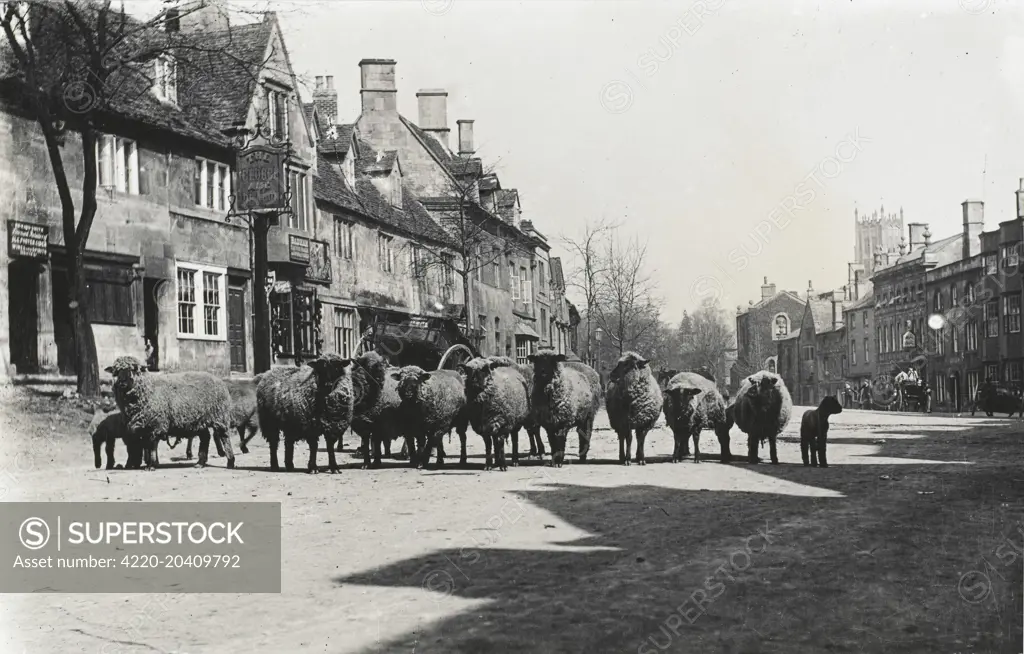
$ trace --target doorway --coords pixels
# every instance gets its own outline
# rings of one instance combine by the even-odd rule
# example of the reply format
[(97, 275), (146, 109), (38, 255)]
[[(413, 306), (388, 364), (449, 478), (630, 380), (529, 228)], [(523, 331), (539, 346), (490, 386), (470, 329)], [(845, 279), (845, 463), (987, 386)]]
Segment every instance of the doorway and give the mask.
[(8, 309), (10, 330), (10, 360), (19, 374), (38, 372), (38, 279), (41, 267), (34, 263), (16, 261), (9, 264), (9, 305)]
[(159, 323), (158, 294), (161, 290), (161, 284), (167, 280), (147, 277), (143, 279), (143, 287), (144, 299), (143, 303), (144, 317), (144, 337), (149, 343), (147, 350), (147, 367), (153, 371), (158, 371), (160, 358), (159, 345)]
[(228, 291), (227, 317), (228, 325), (228, 336), (230, 359), (230, 370), (236, 372), (246, 372), (245, 306), (244, 293), (244, 286), (230, 285)]
[(950, 385), (949, 392), (952, 399), (952, 408), (954, 412), (958, 414), (962, 412), (962, 400), (960, 386), (961, 387), (959, 373), (951, 373), (949, 381)]

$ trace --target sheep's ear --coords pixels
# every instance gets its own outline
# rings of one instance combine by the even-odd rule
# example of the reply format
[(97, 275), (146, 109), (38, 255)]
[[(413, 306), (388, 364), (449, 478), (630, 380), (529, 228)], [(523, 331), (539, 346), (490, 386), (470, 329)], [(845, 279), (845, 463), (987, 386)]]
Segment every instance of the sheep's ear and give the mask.
[(649, 365), (650, 361), (651, 360), (641, 358), (637, 360), (637, 365), (639, 368), (643, 368)]
[(755, 382), (754, 378), (753, 376), (749, 376), (747, 381), (751, 384), (754, 384)]
[(466, 364), (462, 364), (460, 363), (457, 367), (458, 372), (463, 375), (468, 375), (469, 370)]
[(109, 373), (110, 374), (114, 374), (114, 371), (113, 366), (108, 366), (104, 368), (105, 372)]
[(537, 359), (537, 356), (533, 354), (529, 354), (527, 358), (530, 363), (534, 363)]
[(430, 377), (431, 373), (432, 372), (430, 372), (425, 371), (420, 373), (419, 378), (419, 382), (424, 382)]
[(775, 386), (778, 380), (777, 378), (773, 377), (769, 377), (765, 378), (767, 385), (771, 386)]
[(392, 372), (389, 375), (392, 379), (397, 380), (395, 381), (400, 380), (401, 376), (401, 372), (397, 370)]
[(559, 354), (554, 357), (555, 362), (563, 362), (567, 360), (567, 356), (563, 354)]

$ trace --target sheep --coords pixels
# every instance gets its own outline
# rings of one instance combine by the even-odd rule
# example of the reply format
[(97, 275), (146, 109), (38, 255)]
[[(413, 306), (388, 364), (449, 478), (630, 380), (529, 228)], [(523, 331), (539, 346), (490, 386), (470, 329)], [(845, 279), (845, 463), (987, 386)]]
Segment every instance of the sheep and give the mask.
[(534, 368), (534, 383), (531, 403), (538, 425), (544, 428), (547, 433), (552, 454), (552, 466), (559, 467), (563, 466), (566, 437), (569, 429), (575, 427), (579, 435), (579, 462), (586, 462), (595, 418), (600, 405), (601, 393), (601, 380), (597, 372), (585, 364), (566, 361), (566, 355), (547, 351), (528, 356)]
[(663, 391), (674, 376), (678, 374), (680, 371), (676, 369), (663, 369), (658, 372), (657, 378), (659, 386)]
[(225, 383), (210, 373), (202, 372), (184, 372), (155, 375), (148, 373), (144, 365), (133, 356), (120, 356), (105, 370), (114, 376), (113, 391), (117, 405), (126, 418), (129, 433), (142, 439), (147, 470), (155, 469), (159, 465), (158, 450), (159, 441), (164, 438), (200, 435), (200, 448), (197, 466), (205, 466), (207, 462), (210, 431), (226, 453), (228, 468), (234, 468), (234, 458), (227, 432), (230, 421), (231, 399)]
[(789, 422), (792, 411), (792, 400), (783, 380), (778, 375), (765, 371), (760, 371), (746, 378), (742, 383), (736, 395), (735, 410), (736, 425), (748, 436), (748, 459), (751, 464), (759, 464), (758, 448), (765, 440), (769, 440), (771, 463), (777, 464), (776, 438)]
[(124, 467), (129, 469), (141, 467), (142, 451), (140, 439), (129, 432), (123, 414), (116, 410), (108, 412), (97, 410), (94, 415), (88, 428), (88, 432), (93, 441), (94, 458), (95, 468), (99, 469), (102, 465), (101, 454), (101, 448), (105, 443), (106, 457), (106, 470), (115, 469), (115, 460), (114, 453), (116, 440), (121, 439), (124, 443), (128, 453), (128, 457)]
[[(529, 419), (530, 411), (527, 382), (520, 371), (504, 362), (481, 358), (476, 358), (458, 367), (466, 379), (466, 404), (470, 422), (475, 432), (483, 438), (486, 451), (485, 470), (492, 470), (492, 447), (494, 454), (494, 462), (500, 471), (507, 471), (504, 452), (505, 439), (520, 428)], [(512, 466), (518, 465), (518, 445), (514, 439), (512, 455)]]
[(992, 417), (994, 412), (1002, 413), (1004, 411), (1008, 413), (1007, 418), (1012, 417), (1014, 413), (1019, 412), (1024, 418), (1024, 407), (1021, 396), (1011, 389), (999, 386), (991, 382), (984, 382), (979, 385), (975, 395), (975, 400), (971, 410), (971, 415), (974, 416), (977, 409), (984, 411), (988, 417)]
[[(359, 409), (353, 419), (352, 430), (361, 438), (362, 444), (360, 449), (363, 456), (363, 469), (381, 466), (381, 445), (390, 456), (391, 441), (404, 435), (401, 426), (401, 399), (398, 393), (398, 380), (392, 375), (401, 369), (389, 365), (384, 370), (383, 385), (375, 401), (372, 405)], [(415, 443), (411, 437), (406, 437), (406, 446), (411, 451), (415, 452)], [(417, 461), (414, 455), (410, 460), (414, 467)]]
[(422, 469), (429, 461), (431, 451), (437, 446), (437, 467), (443, 466), (445, 456), (441, 440), (444, 435), (456, 428), (462, 443), (462, 453), (460, 464), (464, 465), (466, 461), (466, 431), (468, 427), (468, 415), (466, 411), (465, 381), (459, 372), (448, 370), (428, 372), (417, 366), (407, 366), (389, 374), (397, 383), (401, 404), (400, 412), (402, 429), (415, 440), (418, 452), (410, 451), (410, 460), (417, 460), (417, 467)]
[[(253, 377), (252, 383), (236, 384), (228, 384), (228, 389), (232, 399), (230, 427), (238, 432), (239, 438), (239, 446), (242, 453), (248, 453), (247, 443), (255, 436), (259, 428), (255, 391), (255, 387), (262, 374)], [(187, 443), (185, 457), (188, 461), (192, 459), (192, 445), (194, 437), (186, 437)], [(215, 441), (218, 456), (224, 458), (225, 454), (219, 442)], [(174, 449), (179, 443), (182, 438), (176, 438), (174, 442), (169, 444), (170, 448)]]
[(820, 460), (820, 467), (828, 467), (826, 456), (827, 435), (829, 427), (829, 417), (841, 413), (844, 409), (835, 396), (825, 396), (816, 409), (810, 409), (805, 411), (802, 417), (800, 435), (801, 452), (804, 466), (818, 466)]
[[(500, 366), (508, 366), (517, 369), (527, 382), (528, 399), (531, 403), (531, 407), (529, 415), (523, 426), (527, 433), (530, 443), (529, 457), (538, 456), (542, 458), (546, 455), (540, 432), (540, 428), (537, 422), (535, 413), (532, 409), (532, 393), (534, 380), (534, 370), (532, 365), (519, 364), (508, 356), (493, 356), (487, 358)], [(513, 453), (518, 452), (518, 443), (519, 431), (517, 427), (512, 434)]]
[[(342, 378), (347, 376), (351, 361), (331, 354), (326, 354), (301, 366), (278, 367), (263, 373), (256, 387), (257, 411), (261, 433), (269, 445), (271, 470), (279, 471), (278, 444), (282, 432), (285, 440), (285, 467), (288, 472), (294, 470), (293, 459), (294, 442), (305, 439), (310, 449), (307, 473), (317, 474), (317, 446), (321, 432), (330, 433), (324, 423), (331, 418), (326, 413), (345, 413), (344, 403), (333, 401), (333, 406), (328, 409), (328, 398)], [(333, 447), (328, 447), (331, 472), (338, 470)]]
[(619, 462), (629, 466), (634, 429), (637, 441), (636, 464), (645, 465), (644, 443), (647, 434), (654, 426), (662, 413), (663, 395), (647, 359), (632, 351), (625, 353), (618, 361), (611, 373), (605, 395), (607, 412), (612, 429), (617, 433), (619, 440)]
[[(665, 391), (664, 410), (667, 424), (673, 433), (675, 443), (672, 462), (682, 462), (688, 455), (688, 439), (692, 438), (694, 447), (693, 457), (696, 464), (700, 462), (699, 438), (702, 430), (713, 429), (717, 435), (724, 431), (728, 440), (727, 413), (725, 403), (715, 384), (699, 373), (693, 372), (684, 372), (676, 375), (669, 383)], [(723, 459), (727, 458), (727, 440), (723, 450)]]

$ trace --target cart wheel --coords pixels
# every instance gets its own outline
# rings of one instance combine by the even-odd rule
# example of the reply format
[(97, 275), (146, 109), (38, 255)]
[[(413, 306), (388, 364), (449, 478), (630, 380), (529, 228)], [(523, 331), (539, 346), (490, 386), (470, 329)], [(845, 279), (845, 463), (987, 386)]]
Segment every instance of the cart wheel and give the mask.
[(442, 357), (438, 365), (438, 370), (447, 369), (455, 370), (459, 365), (470, 361), (473, 357), (472, 351), (466, 346), (461, 344), (457, 344), (449, 348)]

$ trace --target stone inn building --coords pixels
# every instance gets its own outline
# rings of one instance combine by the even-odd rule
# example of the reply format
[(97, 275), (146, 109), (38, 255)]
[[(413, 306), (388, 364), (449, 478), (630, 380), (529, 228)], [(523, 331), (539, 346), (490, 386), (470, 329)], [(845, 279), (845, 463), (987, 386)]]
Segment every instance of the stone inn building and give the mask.
[[(361, 61), (363, 111), (354, 123), (339, 124), (332, 78), (319, 79), (312, 103), (303, 103), (276, 17), (270, 12), (258, 23), (233, 26), (218, 3), (208, 2), (167, 28), (194, 32), (229, 55), (212, 58), (201, 76), (177, 67), (169, 57), (152, 62), (153, 87), (127, 103), (111, 102), (97, 147), (98, 207), (85, 258), (89, 310), (101, 369), (122, 354), (132, 354), (159, 370), (206, 370), (223, 375), (253, 372), (253, 293), (268, 293), (272, 319), (272, 347), (275, 364), (289, 364), (330, 350), (349, 357), (373, 325), (386, 321), (456, 330), (452, 339), (467, 338), (484, 354), (511, 354), (523, 359), (541, 346), (569, 352), (578, 316), (566, 299), (561, 262), (532, 222), (522, 219), (518, 191), (507, 188), (473, 156), (472, 121), (460, 122), (459, 153), (447, 148), (445, 95), (425, 93), (420, 97), (420, 126), (399, 115), (394, 105), (394, 61)], [(7, 246), (0, 251), (0, 351), (5, 360), (4, 373), (76, 372), (67, 308), (67, 266), (61, 226), (61, 208), (43, 138), (33, 116), (18, 102), (17, 82), (7, 79), (0, 88), (0, 228)], [(251, 145), (280, 141), (289, 144), (284, 173), (291, 195), (291, 208), (268, 233), (269, 279), (253, 280), (252, 238), (246, 221), (228, 215), (237, 180), (234, 165), (240, 139)], [(450, 227), (452, 187), (470, 190), (459, 202), (481, 235), (470, 255), (478, 262), (469, 278), (472, 310), (463, 305), (462, 246)], [(62, 151), (77, 208), (84, 176), (79, 136), (69, 131)], [(225, 62), (229, 60), (260, 64), (259, 79), (247, 79)]]

